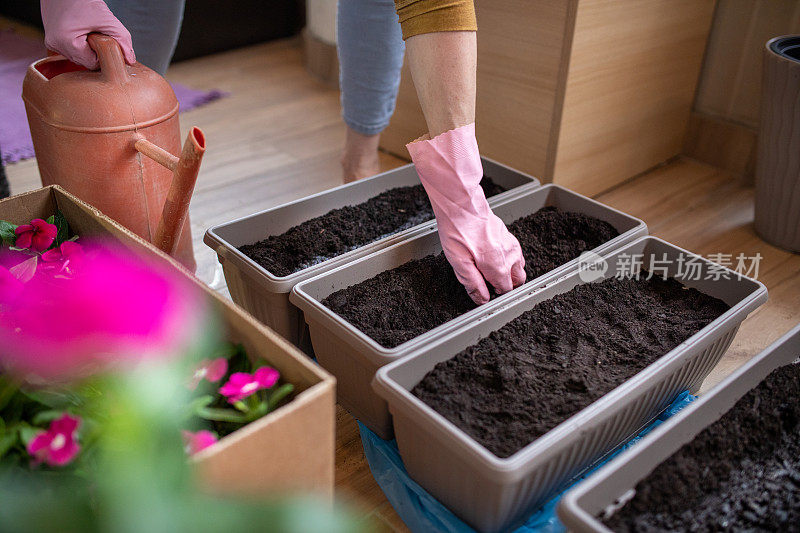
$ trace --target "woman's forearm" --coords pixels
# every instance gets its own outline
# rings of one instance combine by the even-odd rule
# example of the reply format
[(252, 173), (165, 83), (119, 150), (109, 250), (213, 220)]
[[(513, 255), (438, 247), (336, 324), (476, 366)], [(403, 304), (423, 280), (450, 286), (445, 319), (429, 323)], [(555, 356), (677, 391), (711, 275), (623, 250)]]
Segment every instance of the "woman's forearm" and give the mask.
[(477, 60), (476, 33), (472, 31), (445, 31), (416, 35), (406, 40), (407, 57), (418, 96), (428, 127), (428, 132), (431, 138), (445, 132), (475, 122), (476, 81), (476, 64)]

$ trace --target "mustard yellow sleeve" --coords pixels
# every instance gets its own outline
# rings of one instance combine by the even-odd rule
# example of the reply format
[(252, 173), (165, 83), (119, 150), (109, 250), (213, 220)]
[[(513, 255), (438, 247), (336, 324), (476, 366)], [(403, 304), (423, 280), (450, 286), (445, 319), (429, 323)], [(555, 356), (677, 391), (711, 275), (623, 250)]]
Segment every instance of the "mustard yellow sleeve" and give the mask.
[(404, 40), (415, 35), (446, 31), (477, 31), (477, 26), (473, 0), (395, 0), (395, 4), (402, 30)]

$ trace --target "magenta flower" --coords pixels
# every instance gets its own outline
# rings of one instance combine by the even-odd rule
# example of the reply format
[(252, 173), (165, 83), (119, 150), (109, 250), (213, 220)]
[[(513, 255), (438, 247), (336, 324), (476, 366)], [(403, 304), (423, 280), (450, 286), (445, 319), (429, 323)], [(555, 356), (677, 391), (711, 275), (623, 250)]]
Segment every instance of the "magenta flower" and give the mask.
[(21, 293), (12, 303), (3, 305), (3, 316), (0, 322), (0, 366), (29, 381), (34, 379), (61, 382), (83, 378), (96, 372), (128, 368), (143, 360), (182, 354), (205, 326), (208, 318), (204, 295), (179, 273), (163, 263), (149, 261), (120, 247), (83, 242), (83, 250), (86, 257), (79, 271), (71, 277), (51, 276), (36, 276), (25, 284)]
[(15, 242), (15, 247), (25, 249), (30, 249), (37, 252), (45, 251), (54, 241), (57, 234), (57, 227), (41, 219), (33, 219), (30, 224), (18, 226), (15, 230), (16, 239)]
[(196, 432), (184, 431), (181, 432), (184, 440), (186, 453), (189, 455), (193, 455), (211, 446), (217, 442), (217, 437), (211, 432), (207, 430), (201, 430)]
[(72, 275), (76, 266), (80, 265), (84, 255), (82, 246), (76, 242), (68, 241), (61, 244), (59, 248), (54, 248), (45, 252), (41, 256), (40, 269), (52, 274)]
[(0, 267), (0, 304), (12, 302), (23, 290), (24, 286), (22, 282), (7, 269), (1, 266)]
[(53, 421), (48, 430), (40, 432), (28, 443), (27, 451), (33, 458), (32, 464), (35, 466), (44, 462), (51, 466), (64, 466), (73, 460), (80, 450), (76, 435), (80, 422), (79, 418), (73, 417), (68, 414), (64, 414), (58, 419)]
[(238, 372), (231, 375), (228, 382), (219, 389), (220, 394), (227, 397), (229, 403), (234, 403), (262, 389), (267, 389), (273, 386), (278, 380), (280, 376), (278, 371), (269, 367), (263, 367), (258, 369), (252, 374)]
[(190, 390), (195, 390), (201, 380), (205, 379), (210, 382), (216, 382), (223, 378), (227, 372), (228, 368), (228, 363), (227, 359), (223, 357), (219, 357), (219, 358), (203, 360), (198, 366), (193, 375), (189, 385)]

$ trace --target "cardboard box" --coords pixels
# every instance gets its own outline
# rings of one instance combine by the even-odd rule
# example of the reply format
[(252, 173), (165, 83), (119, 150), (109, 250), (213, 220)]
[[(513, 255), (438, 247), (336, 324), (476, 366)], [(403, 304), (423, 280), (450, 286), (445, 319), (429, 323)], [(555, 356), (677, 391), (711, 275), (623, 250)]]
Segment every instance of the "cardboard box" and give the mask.
[(0, 219), (17, 224), (27, 223), (34, 218), (45, 219), (59, 210), (64, 214), (73, 232), (78, 235), (111, 237), (135, 253), (168, 263), (185, 274), (210, 300), (213, 308), (221, 318), (230, 341), (243, 344), (250, 356), (264, 359), (281, 372), (282, 377), (296, 387), (293, 399), (266, 416), (221, 439), (218, 443), (196, 455), (192, 460), (202, 484), (217, 491), (253, 495), (264, 495), (272, 493), (310, 492), (332, 502), (334, 477), (335, 410), (335, 379), (271, 329), (262, 325), (250, 315), (206, 286), (173, 259), (100, 212), (56, 185), (0, 200)]

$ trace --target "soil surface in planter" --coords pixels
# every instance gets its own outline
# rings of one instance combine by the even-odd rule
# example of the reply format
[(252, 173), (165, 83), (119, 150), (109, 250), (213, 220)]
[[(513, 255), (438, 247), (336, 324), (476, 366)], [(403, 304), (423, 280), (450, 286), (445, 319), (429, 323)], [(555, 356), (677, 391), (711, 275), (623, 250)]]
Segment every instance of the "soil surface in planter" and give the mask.
[(541, 303), (448, 360), (437, 364), (411, 392), (499, 457), (508, 457), (621, 384), (725, 312), (729, 308), (724, 302), (683, 286), (673, 279), (665, 280), (657, 276), (648, 280), (643, 277), (638, 280), (614, 278), (577, 287)]
[[(360, 204), (336, 209), (291, 228), (282, 234), (270, 236), (256, 243), (241, 246), (239, 250), (276, 276), (286, 276), (396, 233), (433, 219), (434, 215), (428, 198), (422, 185), (393, 188)], [(480, 184), (487, 198), (507, 190), (496, 184), (488, 177), (484, 177)]]
[[(393, 348), (467, 312), (476, 307), (458, 281), (445, 256), (440, 253), (409, 262), (360, 283), (333, 293), (322, 303), (385, 347)], [(528, 282), (619, 235), (615, 228), (606, 222), (583, 214), (562, 211), (555, 207), (546, 207), (533, 214), (519, 219), (508, 226), (510, 231), (520, 242), (526, 263), (525, 268)]]
[(605, 523), (614, 531), (800, 531), (800, 386), (800, 365), (788, 365), (773, 371), (763, 382), (740, 399), (731, 410), (664, 462), (636, 486), (635, 497)]

